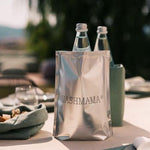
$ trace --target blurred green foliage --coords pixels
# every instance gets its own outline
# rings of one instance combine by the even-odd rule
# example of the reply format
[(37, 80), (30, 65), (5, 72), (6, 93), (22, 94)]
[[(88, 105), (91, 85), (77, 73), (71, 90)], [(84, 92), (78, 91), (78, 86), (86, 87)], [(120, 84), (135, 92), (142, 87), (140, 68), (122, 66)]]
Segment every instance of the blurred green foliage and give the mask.
[(30, 23), (29, 22), (26, 29), (29, 35), (28, 37), (28, 41), (27, 43), (30, 48), (28, 49), (32, 52), (35, 52), (39, 59), (40, 60), (41, 60), (47, 57), (49, 54), (49, 52), (51, 56), (52, 55), (54, 54), (50, 51), (49, 51), (51, 47), (50, 46), (52, 38), (51, 35), (51, 31), (52, 33), (51, 27), (50, 27), (48, 22), (46, 21), (48, 20), (42, 20), (38, 25), (34, 25)]
[[(31, 24), (28, 25), (27, 29), (29, 36), (28, 44), (31, 49), (37, 52), (41, 60), (47, 57), (54, 57), (56, 49), (65, 49), (72, 50), (72, 48), (75, 36), (75, 27), (76, 23), (83, 22), (87, 23), (89, 31), (88, 32), (89, 38), (91, 43), (91, 47), (94, 47), (95, 42), (96, 38), (96, 28), (100, 25), (104, 25), (108, 27), (108, 36), (112, 53), (115, 63), (122, 63), (126, 69), (127, 77), (135, 76), (136, 75), (140, 75), (150, 80), (150, 36), (149, 32), (144, 32), (146, 27), (150, 30), (150, 5), (148, 0), (123, 0), (125, 1), (117, 0), (56, 0), (37, 0), (38, 4), (37, 8), (42, 18), (40, 23), (35, 26)], [(52, 12), (56, 14), (57, 22), (55, 27), (50, 26), (47, 20), (47, 15)], [(30, 6), (32, 6), (32, 0), (30, 0)]]

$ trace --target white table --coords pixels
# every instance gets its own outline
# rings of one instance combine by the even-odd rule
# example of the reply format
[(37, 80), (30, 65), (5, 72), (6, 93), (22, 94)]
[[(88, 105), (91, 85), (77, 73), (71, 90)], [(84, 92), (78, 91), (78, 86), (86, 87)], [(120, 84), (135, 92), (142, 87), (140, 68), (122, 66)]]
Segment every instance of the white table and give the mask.
[(33, 137), (27, 140), (0, 140), (0, 150), (103, 150), (109, 148), (121, 146), (123, 144), (132, 143), (135, 137), (140, 136), (145, 136), (150, 138), (150, 107), (150, 98), (136, 99), (137, 100), (133, 99), (126, 98), (125, 102), (125, 106), (124, 123), (123, 127), (114, 127), (113, 130), (114, 135), (110, 138), (105, 141), (60, 141), (56, 139), (52, 136), (53, 124), (53, 113), (49, 113), (49, 117), (41, 131), (39, 131), (39, 133)]

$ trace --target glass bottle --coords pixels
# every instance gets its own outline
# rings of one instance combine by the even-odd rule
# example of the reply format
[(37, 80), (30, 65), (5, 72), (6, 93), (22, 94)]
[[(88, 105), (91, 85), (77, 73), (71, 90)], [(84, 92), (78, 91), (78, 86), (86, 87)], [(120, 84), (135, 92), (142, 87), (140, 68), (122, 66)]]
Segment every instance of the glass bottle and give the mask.
[[(103, 26), (98, 26), (97, 29), (97, 37), (94, 49), (94, 51), (105, 50), (110, 50), (110, 47), (109, 44), (107, 37), (107, 32), (108, 34), (107, 27)], [(113, 66), (114, 64), (113, 58), (111, 52), (111, 50), (110, 52), (111, 57), (110, 60), (110, 65)]]
[(83, 23), (80, 23), (76, 24), (76, 35), (73, 47), (73, 51), (91, 51), (91, 49), (87, 33), (88, 29), (87, 28), (87, 24)]

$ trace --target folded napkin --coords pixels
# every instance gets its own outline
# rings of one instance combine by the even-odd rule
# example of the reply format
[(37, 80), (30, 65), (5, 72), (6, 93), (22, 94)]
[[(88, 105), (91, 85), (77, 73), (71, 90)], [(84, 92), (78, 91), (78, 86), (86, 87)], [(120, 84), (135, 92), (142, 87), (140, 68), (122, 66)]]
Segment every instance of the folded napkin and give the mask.
[(135, 147), (131, 144), (132, 145), (128, 145), (114, 148), (108, 149), (106, 150), (136, 150)]
[(109, 149), (106, 150), (150, 150), (150, 138), (145, 137), (141, 136), (143, 137), (136, 137), (133, 142), (134, 143), (126, 146), (123, 146)]
[(150, 95), (150, 81), (147, 81), (143, 78), (139, 76), (134, 77), (130, 78), (129, 78), (125, 80), (125, 87), (126, 95), (127, 97), (136, 99), (145, 97), (149, 97)]
[(21, 112), (26, 111), (28, 112), (19, 115), (7, 120), (4, 122), (0, 122), (0, 139), (17, 139), (22, 140), (27, 139), (36, 134), (43, 126), (48, 117), (48, 114), (45, 105), (41, 104), (40, 104), (36, 106), (31, 106), (23, 105), (16, 107), (6, 107), (2, 104), (0, 102), (0, 114), (7, 114), (11, 115), (12, 114), (12, 110), (16, 109), (20, 109)]
[(143, 137), (138, 137), (134, 139), (133, 143), (134, 145), (137, 149), (138, 150), (150, 150), (150, 138), (145, 137), (141, 136)]

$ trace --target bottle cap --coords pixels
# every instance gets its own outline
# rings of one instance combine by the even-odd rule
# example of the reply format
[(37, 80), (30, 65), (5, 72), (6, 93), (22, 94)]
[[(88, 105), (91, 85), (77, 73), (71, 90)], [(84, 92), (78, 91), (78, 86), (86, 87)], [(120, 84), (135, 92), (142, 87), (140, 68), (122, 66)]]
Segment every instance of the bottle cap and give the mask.
[(83, 31), (88, 31), (87, 26), (87, 24), (85, 23), (77, 23), (76, 26), (76, 31), (83, 32), (81, 31), (85, 32)]
[(100, 33), (107, 34), (107, 27), (103, 26), (98, 26), (97, 29), (97, 33)]

